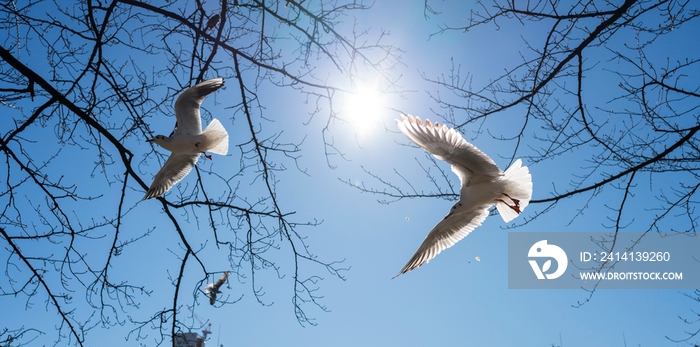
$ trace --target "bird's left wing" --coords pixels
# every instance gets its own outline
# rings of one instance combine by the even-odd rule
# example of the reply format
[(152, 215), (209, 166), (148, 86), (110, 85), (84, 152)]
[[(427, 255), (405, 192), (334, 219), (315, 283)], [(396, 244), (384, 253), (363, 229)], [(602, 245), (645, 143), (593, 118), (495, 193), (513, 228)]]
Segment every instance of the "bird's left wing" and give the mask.
[(416, 144), (439, 159), (447, 162), (452, 165), (452, 170), (460, 179), (462, 186), (466, 186), (470, 184), (492, 180), (499, 177), (502, 173), (493, 160), (473, 145), (467, 142), (455, 129), (436, 123), (431, 123), (428, 119), (424, 122), (417, 117), (401, 115), (401, 119), (396, 119), (396, 123), (403, 134)]
[(480, 226), (488, 215), (488, 206), (483, 206), (466, 212), (449, 215), (435, 226), (427, 236), (414, 255), (403, 268), (395, 277), (414, 269), (430, 261), (442, 251), (452, 246), (465, 237), (478, 226)]
[(205, 97), (222, 87), (225, 84), (223, 78), (216, 78), (207, 80), (189, 88), (180, 95), (175, 102), (176, 124), (175, 134), (198, 135), (202, 132), (200, 112), (200, 106)]
[(192, 168), (197, 162), (200, 154), (180, 154), (172, 153), (164, 165), (154, 178), (154, 180), (144, 198), (144, 200), (160, 196), (169, 190), (174, 185), (180, 181), (190, 172)]

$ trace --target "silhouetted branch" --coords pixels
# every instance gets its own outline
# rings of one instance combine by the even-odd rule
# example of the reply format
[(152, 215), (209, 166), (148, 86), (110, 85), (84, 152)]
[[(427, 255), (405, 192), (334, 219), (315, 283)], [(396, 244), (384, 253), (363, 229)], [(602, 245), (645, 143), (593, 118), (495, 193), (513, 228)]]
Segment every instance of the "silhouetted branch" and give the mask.
[[(7, 279), (0, 284), (0, 300), (25, 300), (30, 311), (38, 300), (45, 300), (57, 314), (51, 323), (19, 322), (0, 333), (0, 339), (11, 345), (25, 345), (38, 338), (52, 339), (56, 344), (92, 345), (85, 332), (97, 328), (125, 326), (125, 337), (151, 345), (170, 344), (173, 336), (192, 328), (182, 314), (183, 302), (192, 301), (194, 314), (203, 283), (211, 274), (232, 271), (262, 305), (271, 302), (262, 298), (270, 280), (259, 274), (269, 271), (279, 278), (294, 277), (290, 294), (299, 324), (316, 324), (309, 308), (326, 311), (320, 290), (321, 271), (344, 280), (342, 261), (317, 259), (307, 243), (304, 229), (321, 225), (317, 219), (302, 220), (278, 198), (278, 186), (286, 185), (286, 169), (293, 167), (308, 175), (301, 160), (305, 134), (290, 134), (276, 128), (277, 115), (264, 112), (266, 104), (278, 101), (269, 91), (285, 87), (311, 101), (310, 115), (328, 111), (328, 123), (340, 117), (332, 102), (338, 94), (350, 92), (362, 66), (378, 76), (386, 90), (396, 91), (395, 81), (386, 73), (395, 64), (399, 51), (382, 41), (384, 34), (362, 30), (345, 35), (339, 28), (367, 6), (327, 0), (298, 2), (276, 1), (222, 2), (220, 10), (208, 7), (216, 4), (176, 2), (156, 5), (135, 0), (85, 1), (74, 4), (0, 4), (0, 23), (11, 29), (0, 50), (0, 105), (6, 112), (0, 146), (4, 159), (0, 189), (0, 222)], [(239, 152), (231, 155), (230, 169), (201, 161), (188, 179), (157, 200), (139, 201), (166, 156), (142, 141), (153, 136), (153, 118), (172, 114), (173, 99), (192, 84), (218, 75), (229, 81), (225, 96), (212, 95), (202, 107), (203, 124), (209, 121), (211, 104), (225, 110), (218, 115), (230, 132), (240, 134), (229, 144)], [(149, 277), (134, 278), (124, 269), (143, 259), (143, 245), (158, 245), (147, 255), (165, 258), (148, 266)], [(212, 264), (208, 252), (222, 252), (229, 264)], [(215, 306), (235, 305), (236, 301), (223, 294)], [(158, 302), (156, 312), (143, 311), (144, 300)], [(220, 17), (213, 29), (205, 26), (214, 13)], [(324, 141), (328, 160), (336, 147)], [(160, 285), (166, 272), (172, 286)], [(332, 71), (322, 71), (315, 66), (329, 64)], [(327, 126), (320, 130), (325, 138), (331, 127)], [(299, 45), (283, 44), (289, 38)], [(303, 105), (293, 105), (306, 114)], [(357, 37), (372, 38), (361, 43)]]

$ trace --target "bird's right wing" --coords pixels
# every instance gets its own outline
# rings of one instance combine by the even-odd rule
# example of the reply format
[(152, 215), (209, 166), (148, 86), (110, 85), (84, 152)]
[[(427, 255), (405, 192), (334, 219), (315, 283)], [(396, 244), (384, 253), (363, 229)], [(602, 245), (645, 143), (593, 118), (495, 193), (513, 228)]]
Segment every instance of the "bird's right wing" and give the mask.
[(154, 180), (144, 198), (144, 200), (160, 196), (169, 190), (174, 185), (180, 181), (190, 172), (192, 168), (197, 162), (200, 154), (178, 154), (172, 153), (162, 168), (155, 176)]
[(488, 206), (482, 206), (482, 208), (476, 208), (472, 210), (457, 214), (449, 215), (435, 226), (430, 232), (411, 259), (395, 277), (414, 269), (430, 261), (442, 251), (452, 246), (465, 237), (478, 226), (480, 226), (489, 214)]
[(176, 125), (175, 133), (180, 134), (199, 135), (202, 131), (201, 125), (200, 108), (201, 103), (206, 96), (221, 88), (224, 84), (223, 78), (216, 78), (207, 80), (185, 90), (177, 99), (175, 103)]
[(401, 115), (401, 120), (397, 119), (396, 123), (403, 134), (416, 144), (439, 159), (447, 162), (452, 165), (452, 170), (460, 179), (462, 186), (494, 179), (499, 177), (502, 173), (493, 160), (473, 145), (469, 143), (457, 132), (453, 129), (437, 123), (432, 123), (427, 119), (424, 124), (418, 117)]
[(226, 271), (214, 284), (213, 286), (216, 291), (219, 292), (219, 288), (225, 283), (230, 273), (229, 271)]

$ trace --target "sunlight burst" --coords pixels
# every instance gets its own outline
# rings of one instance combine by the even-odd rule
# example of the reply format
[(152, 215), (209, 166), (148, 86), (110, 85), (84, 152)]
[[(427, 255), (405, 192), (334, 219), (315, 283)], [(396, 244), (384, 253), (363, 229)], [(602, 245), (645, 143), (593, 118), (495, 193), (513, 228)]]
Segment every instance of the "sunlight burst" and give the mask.
[(380, 122), (383, 109), (382, 98), (380, 93), (374, 87), (358, 87), (355, 92), (346, 96), (343, 110), (346, 118), (359, 133), (363, 133), (377, 127)]

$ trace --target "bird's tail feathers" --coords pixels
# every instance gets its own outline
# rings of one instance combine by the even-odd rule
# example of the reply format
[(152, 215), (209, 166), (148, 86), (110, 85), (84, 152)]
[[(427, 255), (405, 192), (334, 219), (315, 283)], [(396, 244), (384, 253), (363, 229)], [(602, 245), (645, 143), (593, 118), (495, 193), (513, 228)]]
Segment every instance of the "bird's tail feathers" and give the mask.
[(221, 123), (217, 119), (213, 119), (203, 132), (202, 135), (204, 135), (207, 140), (208, 144), (214, 146), (205, 150), (216, 154), (225, 155), (227, 154), (229, 145), (229, 136), (227, 132)]
[(520, 214), (518, 211), (522, 212), (531, 199), (533, 186), (531, 175), (527, 166), (522, 166), (522, 161), (518, 158), (504, 173), (503, 180), (505, 183), (503, 190), (506, 196), (495, 204), (498, 211), (505, 222), (509, 222)]

